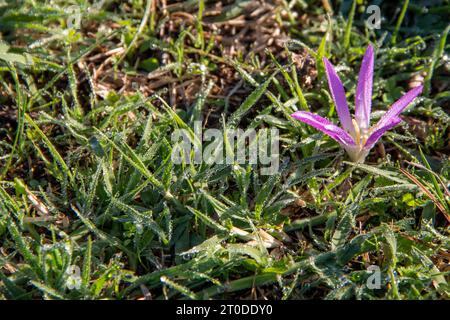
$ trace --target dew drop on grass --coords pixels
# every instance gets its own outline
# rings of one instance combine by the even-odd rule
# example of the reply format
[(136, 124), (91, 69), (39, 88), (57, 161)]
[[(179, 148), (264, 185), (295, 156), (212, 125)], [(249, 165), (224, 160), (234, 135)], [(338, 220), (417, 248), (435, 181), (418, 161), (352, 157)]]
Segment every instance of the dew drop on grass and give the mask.
[(418, 43), (416, 47), (417, 50), (422, 51), (426, 49), (426, 45), (425, 43), (421, 41), (421, 42)]
[(66, 242), (63, 247), (63, 248), (66, 252), (70, 254), (72, 250), (70, 249), (72, 249), (70, 243)]
[(143, 229), (144, 229), (142, 224), (140, 223), (135, 223), (136, 232), (139, 234), (142, 234), (143, 233)]

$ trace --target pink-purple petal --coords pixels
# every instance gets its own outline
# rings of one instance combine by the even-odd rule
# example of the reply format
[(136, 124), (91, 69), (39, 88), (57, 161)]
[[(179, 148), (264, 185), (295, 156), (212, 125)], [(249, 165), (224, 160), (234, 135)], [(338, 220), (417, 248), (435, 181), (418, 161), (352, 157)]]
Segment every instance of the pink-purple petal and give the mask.
[(353, 133), (354, 129), (351, 118), (345, 94), (345, 90), (341, 81), (334, 68), (327, 58), (324, 57), (323, 60), (325, 67), (326, 73), (331, 94), (335, 103), (337, 112), (342, 126), (348, 132)]
[(369, 128), (370, 124), (371, 103), (372, 95), (373, 74), (374, 62), (374, 51), (372, 45), (369, 45), (367, 48), (363, 58), (359, 73), (358, 82), (356, 90), (355, 99), (355, 118), (361, 129), (365, 128)]
[(422, 92), (423, 86), (421, 85), (414, 88), (409, 91), (394, 103), (385, 114), (381, 118), (376, 126), (378, 127), (382, 127), (389, 123), (392, 118), (398, 117), (403, 110)]
[(312, 113), (303, 111), (298, 111), (290, 115), (294, 118), (314, 127), (319, 130), (326, 134), (339, 143), (344, 146), (354, 146), (355, 144), (351, 136), (345, 131), (341, 128), (335, 125), (328, 120), (322, 117)]
[(369, 150), (373, 147), (382, 136), (385, 132), (391, 129), (397, 125), (402, 121), (400, 117), (396, 117), (392, 118), (382, 126), (376, 126), (374, 131), (371, 134), (367, 140), (364, 146), (364, 149)]

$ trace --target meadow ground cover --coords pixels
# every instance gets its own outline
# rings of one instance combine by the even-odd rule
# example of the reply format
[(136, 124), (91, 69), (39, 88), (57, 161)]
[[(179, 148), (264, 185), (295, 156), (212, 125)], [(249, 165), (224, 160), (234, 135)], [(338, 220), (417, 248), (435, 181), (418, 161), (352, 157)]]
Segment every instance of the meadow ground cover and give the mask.
[[(449, 115), (450, 92), (448, 42), (450, 4), (448, 0), (412, 1), (208, 0), (101, 0), (0, 0), (0, 299), (449, 299), (450, 146)], [(341, 101), (347, 101), (350, 115), (355, 114), (358, 125), (367, 121), (366, 127), (377, 124), (391, 105), (415, 87), (422, 91), (406, 109), (392, 117), (394, 124), (366, 155), (364, 163), (353, 162), (338, 143), (322, 132), (293, 118), (291, 114), (315, 114), (345, 128), (354, 120), (342, 117)], [(372, 80), (358, 84), (358, 74), (368, 45), (374, 60)], [(342, 82), (337, 94), (328, 88), (331, 67)], [(367, 117), (353, 104), (372, 103)], [(190, 148), (179, 150), (181, 137)]]

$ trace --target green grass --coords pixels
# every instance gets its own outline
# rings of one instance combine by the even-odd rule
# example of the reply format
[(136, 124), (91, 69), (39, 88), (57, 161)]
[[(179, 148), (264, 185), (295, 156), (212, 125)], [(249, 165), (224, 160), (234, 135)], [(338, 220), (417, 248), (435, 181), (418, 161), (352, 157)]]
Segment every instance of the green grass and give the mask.
[[(366, 1), (330, 1), (334, 14), (328, 19), (321, 1), (266, 1), (268, 19), (259, 21), (251, 13), (251, 1), (222, 1), (227, 13), (214, 14), (212, 1), (181, 1), (162, 9), (159, 1), (106, 1), (99, 7), (86, 0), (49, 2), (25, 0), (0, 2), (0, 230), (0, 299), (139, 299), (149, 290), (152, 299), (355, 299), (449, 299), (449, 293), (449, 150), (448, 1), (441, 1), (424, 15), (417, 0), (397, 7), (387, 1), (379, 1), (383, 18), (381, 30), (370, 30), (364, 25)], [(426, 91), (404, 115), (404, 123), (386, 135), (370, 154), (365, 164), (352, 164), (335, 142), (288, 116), (295, 110), (310, 110), (338, 121), (320, 59), (326, 55), (337, 67), (352, 102), (360, 60), (369, 41), (377, 46), (373, 103), (376, 117), (405, 92), (413, 81), (425, 82)], [(180, 128), (189, 129), (192, 142), (195, 119), (210, 128), (277, 128), (280, 133), (280, 171), (272, 176), (260, 175), (260, 165), (174, 164), (171, 160), (173, 130)], [(270, 36), (278, 26), (285, 42), (274, 40), (262, 50), (257, 49), (258, 42), (244, 38), (230, 44), (225, 38), (239, 37), (239, 32), (249, 26), (248, 37), (266, 27)], [(68, 7), (77, 4), (84, 10), (80, 31), (67, 28)], [(377, 264), (381, 271), (381, 289), (367, 288), (368, 266)], [(247, 23), (229, 26), (244, 13)]]

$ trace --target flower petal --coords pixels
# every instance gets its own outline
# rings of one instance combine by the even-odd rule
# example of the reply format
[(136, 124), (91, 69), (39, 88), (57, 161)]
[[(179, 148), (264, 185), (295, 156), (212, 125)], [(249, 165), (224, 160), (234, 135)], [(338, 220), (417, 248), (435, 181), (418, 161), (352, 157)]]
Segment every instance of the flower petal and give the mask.
[(361, 129), (365, 129), (369, 128), (370, 124), (371, 105), (372, 93), (373, 76), (374, 60), (374, 51), (372, 45), (369, 44), (364, 55), (360, 69), (359, 74), (355, 97), (355, 118), (357, 122)]
[(353, 124), (351, 119), (343, 85), (332, 65), (328, 60), (328, 59), (324, 57), (323, 60), (325, 67), (329, 86), (336, 108), (342, 127), (349, 132), (352, 133), (354, 132)]
[(345, 131), (341, 128), (335, 125), (328, 120), (322, 117), (312, 113), (303, 111), (298, 111), (290, 115), (294, 118), (314, 127), (319, 130), (326, 134), (339, 143), (344, 146), (354, 146), (355, 144), (351, 136)]
[(414, 88), (409, 91), (393, 104), (389, 109), (382, 117), (379, 121), (376, 126), (378, 128), (382, 127), (389, 123), (392, 118), (398, 117), (403, 110), (422, 92), (423, 86), (421, 85)]
[(369, 137), (366, 142), (364, 146), (364, 149), (369, 150), (372, 148), (385, 132), (391, 129), (397, 125), (402, 121), (402, 119), (398, 117), (393, 117), (395, 118), (392, 118), (382, 126), (377, 126), (376, 128)]

